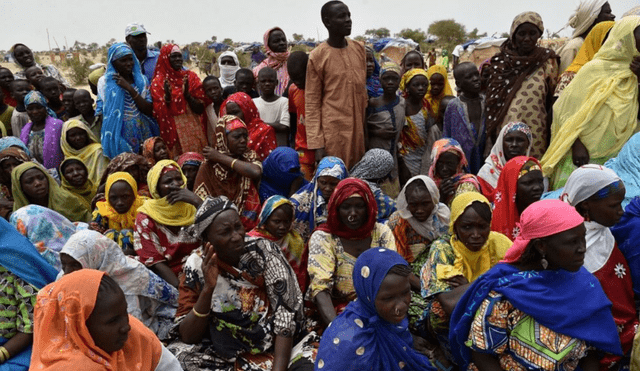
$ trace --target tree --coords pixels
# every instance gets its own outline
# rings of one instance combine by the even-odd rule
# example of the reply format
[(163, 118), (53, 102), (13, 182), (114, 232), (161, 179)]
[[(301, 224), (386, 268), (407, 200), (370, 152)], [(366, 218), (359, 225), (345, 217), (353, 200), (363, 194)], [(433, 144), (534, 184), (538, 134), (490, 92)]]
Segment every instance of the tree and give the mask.
[(217, 40), (217, 36), (212, 36), (211, 39), (212, 42), (216, 42)]
[(428, 33), (438, 37), (438, 43), (451, 51), (455, 46), (464, 42), (466, 38), (466, 31), (465, 26), (458, 23), (451, 19), (446, 20), (441, 20), (433, 22), (428, 29)]
[(384, 27), (380, 28), (374, 29), (369, 29), (365, 31), (365, 35), (367, 35), (382, 38), (389, 37), (390, 35), (390, 30)]
[(233, 44), (233, 43), (232, 39), (228, 38), (226, 38), (221, 42), (224, 44), (232, 46)]
[(394, 36), (412, 40), (418, 43), (425, 42), (427, 38), (427, 36), (424, 31), (420, 30), (422, 29), (417, 29), (413, 30), (407, 28), (402, 30)]
[(361, 36), (357, 36), (353, 39), (359, 42), (365, 42), (366, 40), (366, 38), (364, 36), (360, 35)]
[(501, 34), (501, 38), (510, 38), (510, 34), (506, 32), (504, 32)]
[(292, 38), (293, 36), (294, 41), (298, 42), (304, 40), (304, 36), (301, 34), (293, 33)]
[(482, 38), (487, 36), (487, 33), (485, 32), (480, 34), (477, 32), (479, 32), (477, 28), (474, 28), (467, 36), (468, 39), (477, 39)]

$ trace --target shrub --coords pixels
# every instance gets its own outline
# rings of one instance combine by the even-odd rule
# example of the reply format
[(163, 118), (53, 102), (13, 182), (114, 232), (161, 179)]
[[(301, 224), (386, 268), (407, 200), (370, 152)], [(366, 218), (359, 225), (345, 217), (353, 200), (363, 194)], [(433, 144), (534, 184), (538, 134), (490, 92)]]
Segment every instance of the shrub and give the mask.
[(94, 63), (90, 60), (86, 60), (82, 61), (74, 58), (67, 61), (70, 68), (69, 75), (72, 80), (74, 85), (81, 85), (86, 84), (88, 76), (90, 72), (89, 67)]

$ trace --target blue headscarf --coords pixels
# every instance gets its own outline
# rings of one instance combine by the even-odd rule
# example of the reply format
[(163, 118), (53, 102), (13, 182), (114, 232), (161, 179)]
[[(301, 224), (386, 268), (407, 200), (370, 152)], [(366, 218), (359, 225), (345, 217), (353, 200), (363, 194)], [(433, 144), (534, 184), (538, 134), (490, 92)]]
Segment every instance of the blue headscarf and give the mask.
[[(259, 190), (259, 194), (261, 202), (265, 202), (270, 196), (277, 195), (289, 197), (290, 188), (293, 181), (303, 176), (300, 170), (299, 154), (293, 149), (289, 147), (278, 147), (263, 161), (263, 172)], [(304, 185), (309, 184), (305, 180)]]
[(315, 370), (434, 370), (427, 357), (414, 350), (412, 337), (409, 331), (407, 317), (398, 325), (391, 324), (378, 316), (375, 306), (375, 299), (379, 289), (389, 270), (396, 265), (408, 266), (408, 264), (397, 252), (377, 247), (363, 252), (356, 261), (353, 273), (353, 282), (358, 299), (347, 306), (345, 310), (334, 320), (323, 334), (316, 360)]
[(0, 217), (0, 265), (23, 280), (39, 289), (54, 281), (58, 272), (41, 256), (31, 242), (17, 231), (14, 227), (5, 220)]
[(105, 94), (103, 105), (103, 119), (101, 141), (104, 153), (107, 157), (112, 158), (123, 152), (136, 152), (122, 135), (124, 118), (125, 102), (125, 90), (116, 84), (112, 76), (118, 74), (113, 64), (113, 61), (128, 55), (133, 55), (134, 66), (132, 71), (134, 82), (134, 87), (141, 94), (145, 91), (148, 83), (143, 73), (142, 75), (140, 64), (129, 45), (125, 43), (116, 43), (108, 49), (107, 68), (104, 76)]
[(640, 297), (640, 249), (637, 248), (640, 240), (640, 197), (634, 197), (626, 207), (624, 215), (618, 223), (610, 229), (614, 236), (619, 248), (626, 259), (629, 266), (633, 284), (633, 289), (636, 296)]
[(380, 66), (373, 53), (373, 49), (366, 47), (367, 51), (372, 53), (375, 66), (373, 72), (371, 76), (367, 77), (366, 84), (368, 96), (371, 98), (378, 97), (383, 94), (383, 90), (381, 86), (380, 79)]
[(521, 271), (510, 264), (499, 263), (472, 283), (455, 308), (450, 321), (452, 325), (449, 335), (451, 350), (456, 362), (462, 369), (466, 369), (471, 360), (471, 350), (466, 344), (474, 317), (481, 304), (491, 291), (501, 294), (515, 307), (533, 318), (539, 323), (558, 333), (585, 341), (588, 345), (610, 354), (621, 355), (622, 351), (616, 325), (611, 312), (611, 304), (597, 279), (582, 266), (578, 272), (570, 272), (565, 270)]
[(623, 180), (626, 190), (625, 198), (622, 204), (623, 208), (626, 208), (634, 197), (640, 196), (640, 133), (638, 133), (633, 135), (623, 147), (617, 156), (607, 161), (604, 166), (612, 170)]
[(47, 115), (57, 119), (55, 112), (51, 109), (50, 109), (44, 96), (38, 91), (31, 91), (24, 97), (24, 106), (26, 107), (30, 104), (36, 103), (44, 107), (47, 111)]
[(31, 156), (30, 152), (24, 142), (18, 138), (14, 136), (10, 136), (6, 137), (0, 138), (0, 152), (1, 152), (10, 147), (15, 146), (20, 147), (18, 148), (22, 149), (30, 158)]

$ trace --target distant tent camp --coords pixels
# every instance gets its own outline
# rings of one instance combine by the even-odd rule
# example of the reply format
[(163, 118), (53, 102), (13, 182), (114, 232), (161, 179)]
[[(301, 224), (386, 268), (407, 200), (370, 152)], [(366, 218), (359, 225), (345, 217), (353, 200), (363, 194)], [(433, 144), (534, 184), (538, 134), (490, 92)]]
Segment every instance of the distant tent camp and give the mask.
[(414, 41), (410, 39), (400, 38), (381, 38), (383, 39), (372, 40), (373, 48), (376, 52), (384, 53), (384, 56), (392, 60), (399, 65), (404, 55), (409, 51), (415, 49), (420, 45)]
[(222, 51), (224, 51), (230, 48), (230, 46), (226, 44), (217, 42), (213, 42), (208, 45), (208, 49), (214, 49), (216, 53), (218, 53)]

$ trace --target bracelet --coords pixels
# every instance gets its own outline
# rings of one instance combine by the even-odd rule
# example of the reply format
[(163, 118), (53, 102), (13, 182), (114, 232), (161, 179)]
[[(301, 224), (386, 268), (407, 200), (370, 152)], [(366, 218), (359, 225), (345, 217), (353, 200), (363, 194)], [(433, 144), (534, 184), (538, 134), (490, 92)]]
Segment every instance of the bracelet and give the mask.
[(192, 308), (192, 311), (194, 315), (200, 318), (204, 318), (208, 317), (211, 312), (209, 311), (208, 313), (204, 314), (202, 314), (196, 311), (194, 306), (194, 308)]
[(1, 347), (0, 348), (0, 353), (2, 356), (2, 362), (4, 362), (10, 358), (10, 355), (7, 349), (3, 346)]
[(231, 162), (231, 166), (230, 166), (232, 170), (234, 170), (234, 166), (235, 162), (239, 159), (235, 159)]

